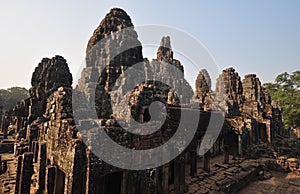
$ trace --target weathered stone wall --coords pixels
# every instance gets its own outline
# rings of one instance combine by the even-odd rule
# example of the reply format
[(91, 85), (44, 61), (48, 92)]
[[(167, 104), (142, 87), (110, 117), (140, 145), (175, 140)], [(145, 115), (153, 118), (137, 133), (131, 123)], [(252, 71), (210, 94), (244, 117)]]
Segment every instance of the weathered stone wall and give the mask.
[[(85, 179), (86, 164), (85, 147), (81, 139), (77, 135), (77, 131), (75, 127), (75, 123), (72, 116), (72, 105), (71, 101), (72, 95), (72, 89), (67, 87), (59, 87), (47, 100), (47, 104), (46, 111), (44, 115), (46, 121), (44, 122), (40, 132), (40, 141), (46, 141), (46, 147), (47, 169), (55, 167), (64, 174), (65, 179), (64, 186), (64, 193), (82, 193), (85, 189), (84, 185)], [(46, 171), (46, 177), (48, 174), (48, 182), (51, 177), (54, 181), (60, 175), (56, 172), (54, 176), (49, 176), (49, 171)]]
[[(136, 83), (140, 83), (140, 77), (142, 81), (151, 80), (158, 80), (179, 91), (177, 95), (186, 94), (182, 96), (178, 96), (182, 103), (189, 103), (192, 96), (191, 88), (183, 77), (183, 67), (178, 60), (174, 59), (170, 41), (170, 37), (162, 37), (161, 44), (157, 52), (157, 59), (153, 59), (150, 63), (147, 59), (143, 59), (141, 43), (138, 41), (137, 36), (130, 18), (123, 10), (117, 9), (113, 9), (106, 16), (95, 31), (88, 44), (87, 49), (87, 55), (86, 59), (87, 67), (83, 69), (81, 77), (76, 88), (75, 94), (78, 95), (81, 102), (86, 102), (91, 107), (95, 107), (99, 118), (108, 119), (116, 117), (112, 112), (117, 112), (120, 118), (126, 118), (123, 120), (128, 120), (129, 115), (128, 108), (115, 109), (111, 106), (111, 102), (122, 107), (127, 105), (122, 101), (128, 89), (133, 90), (127, 87), (137, 87)], [(78, 103), (78, 110), (83, 118), (91, 118), (84, 103)], [(178, 69), (178, 72), (170, 72), (169, 68), (165, 68), (167, 62)], [(133, 75), (123, 74), (127, 69), (135, 64)], [(170, 99), (175, 94), (170, 91)], [(113, 95), (112, 92), (114, 85), (115, 87)], [(117, 32), (112, 35), (111, 32)]]
[(243, 79), (243, 93), (244, 99), (243, 106), (242, 110), (245, 115), (248, 115), (254, 117), (258, 119), (262, 119), (264, 113), (265, 116), (265, 103), (266, 105), (265, 98), (265, 94), (264, 94), (258, 76), (257, 78), (255, 74), (250, 74), (245, 76), (245, 79)]
[[(130, 18), (125, 11), (115, 8), (109, 12), (101, 22), (98, 28), (94, 32), (88, 43), (86, 54), (86, 61), (87, 67), (83, 70), (81, 79), (79, 80), (77, 88), (78, 95), (80, 95), (89, 103), (96, 103), (96, 110), (99, 118), (111, 118), (112, 112), (110, 104), (112, 87), (114, 86), (121, 73), (125, 71), (129, 67), (140, 62), (144, 61), (142, 54), (142, 50), (141, 43), (138, 41), (137, 36)], [(96, 92), (96, 98), (94, 95), (95, 87), (97, 87)], [(127, 79), (127, 83), (133, 81)], [(111, 34), (116, 31), (118, 33)], [(83, 107), (83, 112), (85, 107)]]
[(248, 118), (254, 118), (257, 122), (257, 130), (259, 130), (254, 133), (258, 133), (260, 138), (266, 140), (270, 142), (274, 135), (273, 131), (277, 131), (276, 126), (281, 124), (275, 122), (282, 122), (282, 119), (273, 117), (273, 108), (270, 96), (265, 92), (258, 77), (254, 74), (250, 74), (245, 76), (243, 80), (243, 93), (244, 99), (243, 104), (241, 110), (244, 116)]
[(56, 56), (51, 59), (45, 58), (40, 62), (33, 73), (31, 82), (32, 86), (30, 90), (30, 96), (17, 104), (12, 110), (7, 112), (4, 117), (2, 126), (2, 130), (7, 131), (13, 131), (10, 133), (19, 133), (18, 137), (19, 139), (23, 138), (26, 139), (27, 129), (29, 130), (33, 127), (28, 126), (44, 114), (46, 109), (46, 101), (49, 96), (59, 87), (64, 86), (70, 86), (72, 83), (72, 77), (65, 59), (60, 56)]
[(211, 80), (209, 75), (206, 69), (202, 69), (199, 73), (196, 79), (195, 84), (196, 92), (194, 97), (193, 98), (200, 104), (200, 108), (204, 110), (205, 111), (209, 111), (213, 109), (213, 104), (211, 92)]
[(240, 77), (234, 68), (230, 68), (223, 70), (221, 74), (217, 80), (216, 89), (216, 103), (220, 103), (217, 105), (220, 106), (222, 110), (224, 110), (226, 114), (228, 117), (241, 115), (240, 114), (240, 108), (242, 101), (242, 96), (243, 90), (242, 83)]
[[(280, 106), (274, 102), (270, 98), (264, 91), (258, 78), (252, 74), (246, 76), (242, 83), (237, 72), (232, 68), (224, 69), (217, 81), (216, 95), (214, 100), (211, 94), (211, 82), (207, 71), (202, 70), (199, 74), (196, 81), (196, 100), (200, 103), (201, 107), (193, 107), (189, 101), (192, 97), (191, 89), (183, 76), (184, 69), (180, 62), (173, 58), (173, 53), (169, 37), (163, 37), (157, 52), (157, 58), (150, 62), (142, 56), (142, 48), (130, 18), (123, 10), (114, 8), (105, 16), (89, 41), (86, 51), (87, 55), (86, 60), (87, 65), (84, 69), (76, 89), (72, 91), (72, 78), (65, 59), (59, 56), (49, 59), (43, 59), (33, 74), (29, 98), (22, 101), (11, 111), (6, 114), (3, 120), (2, 125), (5, 130), (9, 128), (18, 133), (16, 137), (20, 139), (16, 154), (24, 154), (19, 157), (17, 170), (16, 193), (28, 192), (30, 186), (33, 170), (32, 164), (37, 162), (36, 171), (39, 185), (36, 193), (108, 193), (153, 194), (170, 193), (181, 194), (185, 193), (187, 181), (184, 179), (187, 175), (186, 168), (190, 167), (190, 177), (197, 177), (197, 152), (202, 142), (207, 143), (203, 159), (205, 171), (211, 172), (211, 157), (219, 154), (224, 153), (224, 163), (229, 163), (229, 153), (235, 157), (243, 154), (243, 150), (248, 146), (261, 140), (270, 142), (272, 135), (280, 133), (282, 125), (282, 118)], [(179, 124), (182, 111), (191, 118), (196, 114), (200, 114), (199, 123), (193, 140), (185, 151), (167, 164), (157, 168), (140, 171), (133, 171), (116, 168), (99, 159), (93, 151), (94, 147), (100, 146), (106, 142), (101, 140), (101, 133), (107, 133), (112, 140), (125, 147), (132, 149), (149, 149), (165, 143), (173, 136)], [(122, 129), (113, 113), (117, 112), (124, 122), (128, 121), (131, 113), (136, 121), (144, 123), (150, 119), (149, 109), (150, 103), (156, 100), (162, 102), (166, 107), (166, 120), (159, 131), (149, 135), (136, 135)], [(129, 89), (129, 102), (123, 103), (122, 98), (126, 92), (127, 86), (140, 80), (135, 76), (125, 77), (122, 73), (137, 63), (142, 64), (135, 69), (139, 75), (154, 81), (148, 81), (140, 83)], [(93, 103), (97, 113), (97, 117), (91, 117), (88, 107)], [(125, 31), (115, 34), (108, 42), (100, 43), (114, 32), (130, 27)], [(72, 92), (80, 98), (76, 105), (72, 104)], [(81, 119), (73, 118), (73, 107), (80, 113)], [(217, 106), (225, 111), (212, 112), (212, 106)], [(113, 109), (110, 104), (111, 100), (121, 107)], [(174, 72), (169, 72), (167, 64), (176, 68)], [(192, 128), (191, 123), (184, 123), (187, 131)], [(225, 182), (217, 181), (217, 185), (227, 185), (228, 178)], [(210, 123), (212, 115), (219, 122)], [(133, 44), (132, 48), (122, 52), (129, 44)], [(215, 142), (211, 148), (209, 141)], [(157, 113), (154, 117), (164, 116)], [(113, 86), (119, 87), (113, 92)], [(207, 131), (210, 124), (212, 131)], [(163, 77), (161, 82), (155, 81)], [(231, 181), (232, 186), (238, 184)], [(223, 124), (224, 113), (226, 118)], [(169, 79), (166, 75), (172, 75)]]
[[(124, 11), (117, 9), (112, 9), (99, 26), (90, 40), (87, 49), (87, 66), (83, 71), (75, 92), (82, 96), (83, 102), (92, 103), (96, 101), (95, 107), (99, 118), (88, 119), (90, 114), (83, 114), (82, 120), (78, 120), (78, 126), (82, 137), (89, 148), (99, 146), (99, 134), (101, 130), (108, 134), (114, 141), (125, 147), (139, 149), (148, 149), (164, 143), (173, 134), (172, 130), (177, 128), (179, 117), (178, 112), (181, 105), (189, 102), (176, 94), (171, 88), (175, 88), (182, 92), (182, 88), (186, 82), (179, 72), (175, 79), (164, 78), (163, 82), (167, 83), (170, 87), (154, 82), (145, 82), (138, 85), (131, 91), (129, 104), (120, 107), (124, 109), (113, 109), (110, 105), (110, 99), (120, 105), (125, 91), (121, 89), (139, 79), (135, 77), (124, 77), (120, 75), (131, 66), (137, 63), (144, 64), (136, 70), (142, 75), (148, 78), (151, 74), (154, 79), (170, 73), (165, 66), (166, 62), (174, 66), (181, 72), (185, 71), (178, 60), (174, 59), (169, 37), (163, 37), (155, 59), (150, 62), (142, 57), (140, 44), (137, 39), (136, 32), (131, 28), (129, 36), (138, 46), (111, 59), (109, 55), (115, 52), (112, 48), (118, 49), (122, 48), (123, 34), (117, 34), (114, 38), (116, 45), (105, 47), (96, 44), (113, 32), (128, 27), (133, 27), (130, 19)], [(158, 168), (138, 172), (119, 169), (107, 164), (101, 160), (89, 149), (85, 152), (84, 146), (80, 144), (81, 138), (77, 139), (75, 134), (70, 140), (70, 129), (69, 125), (58, 124), (66, 119), (54, 119), (63, 111), (52, 105), (60, 100), (52, 96), (48, 102), (50, 108), (46, 110), (50, 116), (43, 129), (47, 129), (47, 148), (48, 168), (54, 166), (70, 176), (77, 172), (79, 176), (85, 174), (85, 179), (65, 179), (66, 188), (75, 190), (73, 181), (81, 181), (86, 193), (105, 193), (119, 189), (124, 193), (162, 193), (170, 190), (170, 185), (174, 185), (174, 193), (184, 193), (185, 180), (179, 177), (185, 177), (185, 171), (186, 165), (184, 161), (187, 154), (192, 160), (190, 170), (191, 175), (197, 174), (197, 161), (196, 157), (197, 149), (206, 131), (210, 114), (220, 114), (221, 118), (223, 113), (202, 113), (197, 132), (193, 141), (183, 154), (170, 163)], [(229, 154), (236, 156), (241, 155), (243, 149), (263, 136), (260, 132), (262, 126), (271, 126), (269, 121), (272, 116), (269, 111), (271, 99), (263, 92), (259, 80), (254, 76), (248, 76), (244, 82), (245, 90), (237, 72), (232, 67), (224, 70), (217, 81), (216, 101), (221, 103), (225, 99), (225, 104), (213, 104), (220, 107), (226, 112), (226, 119), (219, 136), (213, 146), (204, 156), (204, 170), (210, 171), (210, 160), (211, 156), (225, 152), (224, 162), (229, 162)], [(148, 107), (153, 100), (158, 100), (167, 105), (168, 121), (158, 133), (140, 137), (122, 130), (116, 121), (112, 111), (117, 112), (126, 122), (131, 113), (137, 122), (147, 122), (149, 116)], [(206, 72), (200, 72), (196, 82), (197, 97), (204, 110), (211, 110), (212, 104), (210, 92), (210, 81)], [(80, 167), (71, 173), (74, 168), (76, 155), (73, 153), (82, 153), (77, 156), (81, 162), (76, 164)], [(190, 114), (199, 110), (186, 106), (186, 111)], [(112, 94), (113, 85), (119, 86), (116, 93)], [(62, 158), (60, 153), (70, 149), (68, 154)], [(116, 188), (111, 188), (109, 183), (115, 180)], [(249, 112), (252, 105), (258, 114)], [(220, 129), (222, 122), (218, 122), (214, 127)], [(86, 107), (78, 104), (83, 107), (79, 111), (85, 112)], [(91, 130), (84, 128), (92, 126), (97, 127)], [(92, 93), (96, 88), (96, 95)], [(101, 72), (103, 65), (105, 70)], [(73, 144), (74, 140), (78, 145)], [(50, 170), (48, 170), (48, 180)], [(65, 165), (69, 164), (69, 168)]]
[(48, 97), (55, 91), (60, 87), (65, 86), (69, 87), (72, 83), (72, 76), (70, 72), (66, 60), (60, 56), (56, 56), (51, 59), (45, 58), (40, 62), (33, 73), (31, 82), (32, 86), (30, 90), (30, 95), (29, 118), (29, 122), (34, 120), (38, 117), (45, 113), (46, 107), (46, 102)]
[[(46, 176), (45, 169), (40, 167), (46, 166), (46, 158), (42, 159), (40, 158), (47, 153), (43, 146), (43, 142), (47, 141), (47, 130), (52, 136), (48, 139), (55, 139), (49, 146), (48, 153), (52, 153), (51, 147), (56, 140), (52, 130), (56, 130), (61, 128), (66, 129), (66, 125), (69, 126), (68, 119), (72, 118), (71, 87), (72, 81), (72, 77), (65, 59), (60, 56), (56, 56), (51, 59), (45, 58), (41, 61), (33, 73), (31, 82), (32, 86), (30, 90), (30, 96), (20, 102), (11, 110), (6, 113), (2, 121), (2, 130), (9, 135), (15, 134), (16, 142), (10, 143), (10, 149), (16, 156), (20, 155), (20, 162), (18, 162), (15, 192), (18, 193), (29, 193), (31, 185), (31, 180), (33, 172), (32, 167), (32, 162), (41, 162), (38, 169), (38, 174), (44, 175), (43, 177), (39, 177), (42, 183)], [(68, 166), (72, 163), (70, 171), (73, 171), (73, 167), (76, 166), (76, 162), (73, 160), (76, 155), (75, 153), (71, 161), (63, 166)], [(47, 187), (44, 185), (40, 185), (42, 189), (39, 190), (40, 193), (44, 192)], [(61, 150), (60, 155), (63, 153), (69, 153), (68, 150)], [(49, 157), (47, 162), (56, 160), (52, 157)], [(67, 87), (69, 90), (64, 90), (61, 86)], [(43, 152), (41, 154), (39, 148), (43, 148)], [(69, 97), (65, 99), (64, 94)], [(57, 147), (53, 152), (57, 151)]]
[(29, 98), (25, 99), (21, 100), (23, 101), (17, 103), (17, 105), (9, 111), (4, 114), (2, 118), (2, 131), (7, 134), (10, 134), (20, 132), (18, 131), (23, 130), (25, 131), (27, 123), (29, 112), (29, 108), (28, 110), (29, 104)]
[[(119, 30), (129, 26), (133, 26), (130, 19), (123, 10), (113, 9), (111, 11), (100, 24), (89, 42), (87, 50), (87, 66), (83, 71), (81, 78), (75, 91), (84, 98), (88, 103), (96, 100), (96, 108), (101, 126), (96, 130), (79, 130), (89, 147), (93, 148), (99, 141), (99, 130), (103, 130), (116, 142), (125, 147), (139, 149), (148, 149), (162, 144), (170, 138), (176, 128), (179, 108), (175, 108), (172, 113), (168, 113), (167, 121), (159, 132), (150, 135), (140, 136), (129, 133), (122, 130), (115, 120), (116, 115), (112, 115), (112, 110), (118, 113), (120, 118), (128, 122), (128, 117), (132, 113), (136, 121), (143, 122), (147, 121), (149, 104), (155, 100), (159, 100), (166, 105), (177, 105), (185, 103), (189, 103), (192, 95), (191, 88), (184, 89), (189, 85), (183, 77), (183, 67), (178, 60), (173, 59), (173, 53), (169, 37), (162, 37), (161, 44), (157, 52), (157, 58), (150, 62), (142, 57), (140, 42), (138, 42), (136, 33), (133, 28), (129, 30), (129, 42), (139, 46), (123, 53), (112, 59), (108, 57), (116, 51), (111, 49), (121, 50), (123, 46), (122, 43), (128, 41), (119, 32), (114, 38), (115, 47), (102, 47), (101, 40), (108, 36), (111, 31)], [(136, 172), (134, 171), (123, 171), (111, 166), (100, 160), (91, 152), (87, 155), (88, 160), (87, 181), (87, 189), (89, 193), (105, 192), (108, 189), (104, 182), (114, 173), (122, 173), (122, 192), (127, 193), (161, 193), (158, 188), (161, 188), (158, 174), (159, 170), (154, 169), (147, 171)], [(121, 104), (128, 85), (136, 82), (140, 85), (132, 85), (136, 88), (130, 88), (130, 98), (129, 104)], [(129, 67), (138, 63), (143, 64), (134, 68), (139, 74), (126, 77), (121, 75)], [(83, 119), (78, 121), (79, 125), (79, 129), (84, 129), (84, 126), (94, 126), (91, 120), (86, 120), (83, 114)], [(157, 80), (164, 77), (160, 82), (151, 81), (140, 83), (138, 77), (144, 77), (150, 80)], [(111, 99), (122, 108), (113, 110), (110, 106), (110, 99)], [(171, 73), (165, 66), (167, 63), (179, 70)], [(111, 92), (113, 85), (119, 86), (114, 96)], [(185, 97), (177, 95), (172, 88), (176, 89), (181, 93), (186, 94)], [(97, 83), (97, 88), (93, 87), (96, 83), (94, 78), (98, 76), (100, 77)], [(96, 96), (91, 95), (91, 91), (96, 88)], [(176, 182), (176, 187), (180, 185), (181, 192), (183, 183)], [(105, 65), (105, 71), (100, 73), (99, 69)], [(85, 106), (80, 109), (84, 112)], [(106, 21), (119, 21), (109, 23)], [(170, 77), (165, 77), (169, 74), (173, 75)], [(136, 188), (131, 186), (136, 184)], [(179, 177), (178, 173), (175, 180)]]
[[(272, 101), (271, 97), (264, 90), (258, 77), (254, 74), (246, 75), (242, 82), (237, 72), (233, 68), (229, 68), (222, 71), (222, 73), (217, 80), (216, 90), (216, 94), (214, 98), (210, 98), (210, 105), (217, 110), (223, 110), (226, 115), (225, 123), (228, 125), (224, 127), (230, 129), (224, 131), (233, 131), (225, 135), (224, 139), (221, 139), (226, 147), (225, 152), (231, 153), (234, 156), (242, 155), (243, 151), (252, 144), (261, 141), (270, 143), (275, 136), (283, 130), (283, 125), (280, 105)], [(200, 105), (207, 105), (202, 101), (205, 101), (208, 93), (208, 85), (202, 72), (200, 71), (196, 81), (196, 91)], [(216, 141), (215, 145), (219, 143)]]
[[(157, 58), (152, 60), (150, 64), (150, 72), (153, 76), (152, 80), (159, 80), (163, 83), (169, 86), (174, 90), (179, 92), (175, 94), (179, 97), (180, 104), (189, 104), (192, 98), (193, 93), (192, 89), (188, 83), (185, 79), (183, 74), (184, 72), (184, 68), (180, 61), (176, 59), (174, 59), (173, 54), (170, 37), (166, 36), (162, 38), (157, 53)], [(171, 68), (172, 66), (177, 68)]]

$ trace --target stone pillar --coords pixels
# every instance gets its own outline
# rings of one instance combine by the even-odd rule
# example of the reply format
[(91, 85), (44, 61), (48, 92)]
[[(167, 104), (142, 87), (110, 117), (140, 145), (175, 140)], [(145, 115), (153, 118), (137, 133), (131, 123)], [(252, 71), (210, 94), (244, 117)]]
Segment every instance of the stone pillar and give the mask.
[(0, 175), (3, 171), (2, 166), (2, 155), (0, 153)]
[(120, 194), (126, 194), (126, 190), (127, 180), (127, 172), (125, 171), (121, 172), (124, 173), (122, 175), (121, 190)]
[(163, 168), (163, 173), (162, 171), (163, 175), (163, 184), (162, 182), (163, 188), (163, 193), (168, 193), (168, 189), (169, 185), (168, 186), (169, 172), (169, 164), (164, 164), (162, 168)]
[(4, 139), (7, 139), (7, 129), (9, 125), (9, 123), (8, 116), (4, 116), (2, 122), (1, 127), (2, 131), (4, 134)]
[[(90, 192), (89, 189), (90, 184), (88, 183), (90, 183), (90, 179), (91, 175), (90, 177), (91, 171), (90, 173), (91, 167), (91, 153), (89, 149), (86, 149), (87, 164), (86, 173), (86, 184), (85, 193), (88, 194)], [(126, 173), (124, 171), (123, 176), (124, 178)], [(122, 193), (123, 191), (121, 193), (121, 194), (125, 194), (126, 193)], [(124, 184), (126, 183), (124, 180)], [(122, 179), (125, 180), (125, 178)]]
[(196, 151), (191, 151), (190, 154), (190, 176), (196, 176), (197, 174), (197, 155)]
[(174, 160), (174, 194), (184, 194), (185, 186), (185, 158), (183, 153), (176, 158)]
[(272, 139), (271, 135), (272, 137), (271, 126), (270, 121), (266, 122), (266, 127), (267, 139), (268, 143), (271, 143)]
[(252, 130), (254, 129), (250, 128), (249, 131), (249, 144), (250, 146), (253, 142), (253, 131)]
[(223, 143), (224, 143), (222, 138), (220, 138), (219, 141), (219, 154), (223, 152), (224, 148)]
[[(0, 105), (0, 129), (1, 129), (3, 117), (3, 107), (4, 106)], [(0, 97), (0, 102), (1, 104), (2, 100)]]
[(7, 130), (4, 130), (3, 138), (6, 139), (7, 139)]
[(260, 131), (258, 125), (257, 125), (255, 129), (255, 137), (256, 143), (255, 141), (256, 145), (259, 141), (259, 135)]
[(224, 145), (224, 163), (227, 164), (229, 163), (229, 159), (230, 147), (229, 145)]
[(37, 141), (35, 141), (34, 153), (33, 151), (34, 155), (34, 162), (36, 163), (38, 159), (39, 149), (39, 145)]
[(156, 188), (154, 189), (156, 193), (164, 193), (163, 188), (164, 181), (163, 170), (164, 166), (159, 166), (161, 167), (157, 167), (156, 170), (156, 175), (155, 177), (156, 181), (155, 179), (156, 186), (155, 186)]
[(33, 141), (32, 140), (31, 145), (29, 149), (29, 151), (34, 153), (34, 151), (36, 144), (35, 146), (36, 142), (37, 141)]
[(203, 169), (208, 172), (210, 172), (211, 168), (210, 170), (210, 165), (211, 153), (209, 149), (204, 155), (204, 168)]
[(0, 172), (1, 174), (1, 170), (3, 174), (4, 173), (7, 171), (7, 161), (2, 161), (2, 164), (0, 161)]
[(27, 152), (23, 154), (21, 172), (21, 176), (19, 188), (19, 194), (21, 194), (30, 193), (31, 177), (33, 174), (33, 154), (29, 152)]
[(16, 123), (17, 121), (16, 126), (17, 124), (17, 131), (15, 132), (18, 132), (22, 127), (22, 120), (21, 116), (18, 115), (16, 118), (17, 119)]
[(37, 141), (33, 141), (32, 140), (31, 145), (29, 149), (29, 151), (33, 153), (33, 161), (36, 162), (35, 157), (35, 150), (37, 143)]
[(242, 156), (242, 143), (241, 134), (238, 134), (238, 155), (241, 156)]
[(38, 180), (38, 193), (42, 194), (43, 193), (44, 193), (45, 188), (46, 164), (46, 142), (44, 142), (40, 144), (40, 148), (38, 152), (38, 161), (39, 165)]
[(213, 148), (214, 146), (214, 156), (218, 155), (219, 153), (219, 139), (217, 139), (216, 142), (215, 141)]
[(17, 170), (16, 177), (15, 190), (14, 194), (19, 194), (19, 190), (20, 180), (21, 176), (20, 178), (21, 173), (22, 161), (22, 156), (20, 156), (18, 157)]
[(14, 146), (14, 156), (17, 156), (18, 154), (18, 145), (15, 141)]

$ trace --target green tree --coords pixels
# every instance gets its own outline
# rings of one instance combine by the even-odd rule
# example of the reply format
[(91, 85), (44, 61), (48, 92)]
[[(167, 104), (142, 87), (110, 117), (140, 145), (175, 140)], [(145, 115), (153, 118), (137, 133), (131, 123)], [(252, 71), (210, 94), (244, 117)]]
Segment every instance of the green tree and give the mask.
[(23, 99), (27, 98), (29, 94), (27, 89), (26, 88), (18, 87), (11, 87), (6, 90), (4, 89), (0, 89), (0, 107), (2, 104), (3, 108), (3, 111), (7, 111), (13, 108), (17, 103)]
[(272, 99), (277, 101), (281, 103), (282, 105), (283, 112), (284, 122), (286, 128), (291, 127), (300, 127), (300, 71), (296, 71), (291, 74), (289, 74), (285, 72), (277, 76), (275, 80), (275, 83), (266, 83), (265, 82), (264, 87), (269, 94), (271, 95)]
[(293, 72), (293, 73), (291, 77), (292, 82), (294, 83), (294, 87), (298, 89), (300, 89), (300, 71), (297, 71)]

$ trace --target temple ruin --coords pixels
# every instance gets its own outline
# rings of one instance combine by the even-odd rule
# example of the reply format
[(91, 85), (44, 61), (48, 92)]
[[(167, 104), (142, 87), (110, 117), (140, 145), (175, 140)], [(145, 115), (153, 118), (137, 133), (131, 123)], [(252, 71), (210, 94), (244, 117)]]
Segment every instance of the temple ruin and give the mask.
[[(88, 42), (86, 53), (86, 65), (75, 88), (72, 88), (73, 79), (66, 60), (59, 55), (50, 59), (44, 58), (38, 65), (32, 75), (30, 96), (19, 103), (11, 110), (1, 115), (0, 158), (0, 193), (6, 193), (91, 194), (161, 194), (172, 193), (176, 194), (193, 193), (234, 193), (259, 177), (259, 173), (269, 167), (283, 165), (286, 169), (286, 159), (273, 156), (275, 151), (279, 156), (284, 153), (283, 149), (275, 150), (267, 146), (273, 144), (284, 135), (281, 108), (279, 104), (273, 101), (263, 88), (257, 76), (253, 74), (246, 75), (242, 81), (235, 69), (229, 68), (222, 71), (217, 81), (215, 94), (211, 88), (211, 81), (207, 70), (201, 70), (195, 81), (196, 92), (191, 94), (192, 89), (182, 76), (185, 67), (173, 55), (170, 36), (162, 37), (157, 53), (157, 58), (150, 61), (142, 56), (142, 47), (130, 18), (125, 11), (114, 7), (104, 18)], [(148, 149), (167, 142), (174, 133), (178, 125), (181, 110), (191, 116), (198, 112), (200, 117), (195, 136), (187, 148), (173, 160), (159, 167), (139, 171), (119, 168), (102, 161), (91, 149), (100, 132), (86, 129), (87, 126), (96, 126), (100, 123), (100, 129), (104, 131), (117, 143), (131, 149)], [(150, 119), (149, 106), (155, 100), (166, 105), (167, 119), (158, 132), (141, 136), (124, 131), (113, 113), (118, 112), (119, 116), (129, 123), (131, 113), (134, 120), (143, 123)], [(139, 81), (139, 77), (120, 77), (120, 75), (136, 63), (141, 63), (139, 75), (154, 79), (139, 84), (131, 91), (128, 104), (121, 106), (126, 108), (111, 107), (111, 99), (118, 104), (122, 103), (122, 95), (116, 95), (112, 91), (114, 85), (121, 86)], [(207, 149), (203, 156), (198, 156), (199, 148), (207, 131), (209, 121), (212, 116), (221, 120), (225, 117), (224, 122), (214, 123), (214, 128), (222, 128), (216, 140), (212, 139), (213, 145)], [(130, 28), (126, 32), (118, 34), (114, 38), (116, 45), (111, 47), (96, 44), (111, 34), (126, 28)], [(171, 73), (165, 67), (165, 62), (178, 69), (179, 73), (174, 72), (174, 81), (166, 79), (162, 82), (154, 81), (159, 77)], [(111, 58), (114, 52), (113, 48), (120, 49), (124, 47), (125, 38), (129, 38), (135, 46)], [(94, 107), (96, 114), (91, 116), (89, 107)], [(221, 162), (214, 163), (212, 160), (221, 156)], [(81, 103), (71, 102), (75, 95)], [(192, 102), (197, 102), (200, 106), (194, 106)], [(174, 89), (185, 95), (178, 95)], [(300, 172), (296, 165), (293, 169)], [(293, 155), (299, 154), (295, 149)], [(75, 115), (82, 116), (79, 120)], [(106, 71), (100, 71), (102, 66)], [(122, 93), (121, 89), (116, 92)]]

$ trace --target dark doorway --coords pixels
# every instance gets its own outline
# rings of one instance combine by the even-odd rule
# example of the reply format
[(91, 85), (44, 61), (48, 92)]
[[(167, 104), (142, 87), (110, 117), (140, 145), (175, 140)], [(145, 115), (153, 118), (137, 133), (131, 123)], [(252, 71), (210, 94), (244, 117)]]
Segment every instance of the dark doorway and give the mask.
[(105, 194), (119, 194), (121, 193), (122, 177), (122, 172), (114, 172), (116, 173), (107, 174), (105, 177)]
[(262, 123), (259, 123), (259, 138), (265, 142), (267, 142), (267, 136), (266, 125)]
[(47, 190), (49, 194), (53, 194), (54, 193), (55, 181), (55, 172), (56, 168), (54, 167), (48, 167), (47, 183)]
[(48, 167), (48, 175), (47, 180), (48, 178), (47, 184), (47, 188), (48, 194), (62, 194), (64, 193), (65, 179), (65, 173), (56, 167)]
[(149, 108), (147, 108), (144, 110), (143, 117), (143, 122), (149, 122), (151, 120), (151, 116), (149, 112)]
[(257, 128), (255, 127), (253, 127), (251, 133), (252, 131), (252, 137), (251, 141), (254, 143), (257, 143)]
[(65, 179), (65, 173), (59, 169), (57, 167), (56, 171), (55, 184), (55, 194), (62, 194), (64, 193)]
[(93, 179), (94, 181), (92, 185), (93, 192), (90, 193), (96, 193), (94, 194), (100, 193), (104, 193), (104, 177), (105, 179), (104, 175), (97, 174)]
[(93, 186), (93, 192), (90, 193), (101, 194), (119, 194), (121, 193), (122, 179), (122, 172), (116, 172), (114, 173), (104, 175), (102, 174), (97, 174), (94, 179)]
[(238, 155), (238, 136), (235, 130), (231, 130), (228, 134), (225, 135), (224, 140), (224, 145), (230, 146), (228, 147), (229, 149), (229, 153), (234, 157)]

